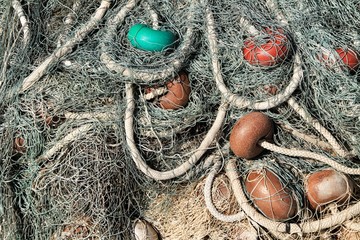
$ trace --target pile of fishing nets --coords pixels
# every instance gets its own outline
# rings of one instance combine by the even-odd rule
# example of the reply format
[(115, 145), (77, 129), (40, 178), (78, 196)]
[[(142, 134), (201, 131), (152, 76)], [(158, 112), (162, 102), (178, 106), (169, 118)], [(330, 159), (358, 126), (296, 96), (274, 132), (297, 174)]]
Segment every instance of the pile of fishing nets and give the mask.
[(233, 0), (229, 1), (172, 1), (102, 0), (89, 2), (82, 0), (13, 1), (0, 5), (1, 66), (0, 71), (0, 133), (1, 152), (0, 199), (0, 239), (302, 239), (357, 239), (360, 229), (359, 182), (360, 128), (360, 25), (360, 5), (356, 0), (336, 1)]

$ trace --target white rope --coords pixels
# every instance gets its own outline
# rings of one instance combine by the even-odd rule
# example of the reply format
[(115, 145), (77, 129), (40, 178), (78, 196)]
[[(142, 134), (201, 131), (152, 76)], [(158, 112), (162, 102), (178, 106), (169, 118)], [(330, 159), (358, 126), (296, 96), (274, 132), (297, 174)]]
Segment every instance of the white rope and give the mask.
[(147, 10), (148, 11), (149, 11), (152, 22), (152, 28), (156, 30), (159, 29), (159, 24), (158, 15), (155, 10), (151, 7), (148, 1), (146, 1), (142, 3), (144, 4), (144, 5)]
[(356, 175), (360, 175), (360, 168), (350, 168), (343, 165), (325, 156), (312, 152), (304, 150), (293, 149), (289, 149), (277, 146), (277, 145), (265, 141), (261, 141), (257, 144), (262, 147), (268, 150), (279, 153), (285, 155), (295, 157), (309, 158), (312, 159), (317, 160), (326, 164), (327, 164), (337, 170), (347, 174)]
[(226, 169), (226, 173), (230, 180), (236, 198), (242, 209), (245, 213), (248, 216), (260, 225), (268, 229), (273, 232), (287, 233), (292, 234), (296, 233), (300, 235), (304, 233), (311, 233), (320, 231), (323, 229), (327, 229), (332, 227), (337, 226), (354, 217), (360, 214), (360, 202), (357, 203), (336, 214), (328, 216), (319, 220), (309, 221), (297, 224), (293, 223), (286, 223), (274, 221), (269, 219), (265, 217), (249, 204), (248, 200), (243, 191), (242, 185), (240, 182), (235, 162), (235, 159), (231, 159), (227, 164)]
[[(330, 132), (321, 125), (319, 121), (311, 117), (311, 115), (306, 112), (299, 104), (297, 104), (294, 98), (289, 98), (287, 102), (301, 117), (309, 123), (321, 134), (322, 134), (332, 147), (337, 154), (342, 157), (349, 156), (350, 153), (343, 149), (341, 145), (337, 141)], [(268, 8), (274, 12), (278, 20), (288, 26), (288, 22), (283, 14), (279, 9), (275, 1), (271, 0), (266, 0), (266, 4)], [(331, 51), (321, 46), (317, 46), (321, 49), (322, 54), (328, 58), (327, 61), (329, 61), (334, 65), (340, 61), (339, 57)], [(335, 67), (335, 70), (340, 71), (340, 67)], [(295, 33), (298, 34), (300, 33)]]
[(243, 17), (241, 17), (239, 23), (242, 28), (246, 29), (247, 32), (254, 36), (259, 35), (260, 33), (248, 20)]
[(37, 158), (36, 162), (41, 162), (50, 158), (57, 152), (64, 147), (72, 142), (73, 142), (79, 139), (86, 134), (93, 128), (93, 124), (85, 124), (75, 129), (68, 134), (62, 139), (59, 141), (52, 147), (44, 153), (39, 157)]
[(61, 58), (67, 54), (71, 52), (74, 46), (82, 41), (98, 24), (105, 14), (110, 5), (111, 0), (103, 0), (99, 7), (89, 21), (78, 29), (75, 33), (73, 38), (69, 39), (65, 44), (58, 48), (35, 69), (29, 76), (24, 79), (20, 92), (23, 92), (27, 90), (34, 84), (43, 76), (44, 76), (49, 68)]
[(236, 213), (237, 214), (227, 215), (223, 214), (218, 211), (213, 203), (212, 198), (212, 187), (215, 177), (221, 166), (221, 162), (218, 158), (206, 179), (204, 189), (205, 204), (210, 213), (217, 219), (224, 222), (234, 222), (244, 220), (245, 216), (244, 212), (240, 210), (240, 212)]
[(31, 35), (30, 34), (29, 22), (24, 12), (20, 2), (17, 0), (13, 0), (12, 2), (12, 6), (17, 14), (19, 18), (20, 22), (22, 26), (23, 34), (23, 38), (24, 46), (25, 46), (29, 43)]
[[(193, 27), (188, 27), (185, 34), (182, 42), (176, 50), (179, 54), (179, 57), (175, 59), (170, 63), (169, 63), (163, 68), (155, 70), (156, 69), (151, 69), (151, 73), (147, 70), (142, 70), (134, 68), (129, 68), (122, 65), (116, 62), (111, 56), (105, 44), (101, 44), (101, 53), (100, 58), (101, 60), (109, 70), (119, 73), (126, 77), (130, 77), (138, 80), (150, 82), (160, 79), (164, 79), (177, 72), (181, 69), (185, 60), (188, 56), (194, 40), (194, 31)], [(116, 32), (117, 25), (121, 24), (123, 21), (125, 16), (124, 13), (119, 12), (116, 16), (107, 23), (107, 27), (109, 38)], [(188, 21), (191, 21), (194, 17), (194, 11), (191, 9), (189, 9)], [(195, 0), (191, 2), (191, 8), (193, 8), (199, 1)]]
[(304, 108), (303, 108), (297, 103), (296, 102), (294, 98), (290, 97), (287, 102), (304, 120), (312, 126), (321, 134), (322, 134), (332, 147), (333, 149), (339, 156), (344, 157), (349, 155), (350, 154), (341, 147), (341, 146), (329, 131), (321, 125), (321, 123), (306, 112)]
[(300, 57), (298, 53), (295, 54), (294, 60), (293, 75), (288, 85), (283, 92), (279, 93), (260, 102), (253, 102), (243, 97), (237, 95), (233, 93), (228, 89), (223, 80), (221, 70), (220, 64), (218, 58), (218, 52), (217, 41), (214, 18), (211, 11), (208, 6), (206, 9), (207, 31), (210, 52), (212, 60), (212, 66), (214, 78), (217, 86), (221, 93), (223, 97), (227, 100), (233, 105), (239, 108), (247, 108), (257, 110), (264, 110), (272, 108), (277, 106), (286, 101), (292, 94), (296, 89), (301, 81), (303, 77), (302, 64)]
[(283, 24), (287, 26), (288, 26), (288, 22), (282, 12), (278, 9), (277, 5), (274, 1), (270, 0), (266, 0), (266, 6), (275, 13), (275, 15), (278, 21), (279, 21)]
[[(235, 159), (230, 159), (226, 167), (226, 173), (229, 178), (236, 198), (241, 208), (245, 213), (249, 217), (262, 226), (266, 227), (267, 229), (279, 232), (288, 232), (287, 224), (280, 222), (273, 221), (265, 217), (260, 213), (256, 209), (250, 205), (249, 201), (243, 191), (242, 185), (240, 182), (235, 162)], [(290, 230), (293, 233), (298, 233), (302, 232), (301, 228), (296, 224), (292, 224)]]
[(67, 35), (70, 30), (70, 28), (73, 24), (76, 18), (76, 11), (77, 11), (82, 7), (81, 2), (80, 0), (76, 0), (73, 4), (71, 10), (67, 15), (64, 21), (65, 28), (65, 32), (60, 34), (58, 38), (58, 40), (57, 47), (61, 47), (61, 46), (64, 42)]
[[(190, 180), (191, 179), (198, 174), (205, 171), (214, 165), (220, 158), (223, 154), (224, 152), (228, 152), (230, 144), (228, 143), (227, 142), (224, 146), (215, 153), (214, 153), (207, 157), (202, 162), (201, 166), (196, 168), (195, 170), (188, 173), (185, 178), (186, 180)], [(217, 144), (218, 146), (218, 143)]]
[(71, 119), (75, 120), (86, 119), (90, 119), (94, 120), (95, 119), (104, 121), (113, 120), (115, 119), (113, 113), (115, 110), (115, 108), (110, 108), (109, 107), (108, 112), (103, 111), (101, 112), (86, 112), (82, 113), (66, 112), (64, 114), (65, 119)]
[(193, 167), (196, 162), (198, 162), (203, 155), (214, 141), (219, 132), (220, 131), (224, 121), (228, 106), (226, 103), (220, 104), (216, 118), (212, 126), (204, 138), (200, 145), (190, 157), (187, 161), (183, 163), (179, 166), (171, 170), (163, 172), (155, 170), (149, 167), (143, 159), (136, 145), (134, 138), (134, 131), (133, 127), (134, 115), (135, 103), (133, 89), (132, 84), (126, 83), (126, 98), (127, 106), (125, 112), (125, 126), (126, 142), (132, 158), (136, 165), (139, 170), (149, 177), (155, 180), (167, 180), (175, 178), (180, 176), (184, 174)]
[(300, 132), (290, 126), (284, 124), (280, 124), (283, 129), (287, 131), (291, 134), (308, 142), (316, 146), (318, 146), (324, 150), (328, 151), (332, 149), (332, 146), (328, 143), (324, 141), (323, 141), (317, 137), (307, 134)]

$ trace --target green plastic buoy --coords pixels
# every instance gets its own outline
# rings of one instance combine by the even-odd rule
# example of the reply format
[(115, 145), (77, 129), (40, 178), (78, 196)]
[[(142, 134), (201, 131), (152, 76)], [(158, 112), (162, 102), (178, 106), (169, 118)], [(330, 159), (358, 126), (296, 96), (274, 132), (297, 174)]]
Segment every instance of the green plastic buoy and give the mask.
[(163, 51), (169, 48), (173, 47), (177, 39), (174, 33), (170, 31), (166, 30), (156, 30), (151, 28), (144, 24), (136, 24), (131, 27), (127, 35), (128, 39), (133, 47), (143, 50), (148, 51), (156, 52)]

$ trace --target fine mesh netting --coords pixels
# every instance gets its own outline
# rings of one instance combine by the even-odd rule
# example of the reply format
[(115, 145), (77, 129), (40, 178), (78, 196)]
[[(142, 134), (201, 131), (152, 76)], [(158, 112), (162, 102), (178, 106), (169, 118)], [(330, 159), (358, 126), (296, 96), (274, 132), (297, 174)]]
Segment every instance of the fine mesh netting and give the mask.
[[(100, 1), (66, 0), (31, 1), (5, 0), (0, 7), (0, 99), (0, 140), (1, 146), (0, 239), (273, 239), (358, 239), (360, 209), (359, 205), (360, 103), (359, 71), (360, 51), (360, 5), (356, 0), (334, 1), (233, 0), (229, 1), (170, 1), (104, 0)], [(322, 183), (323, 175), (311, 184), (312, 176), (326, 172), (338, 177), (323, 192), (343, 191), (341, 196), (322, 202), (311, 194), (312, 185)], [(147, 49), (159, 35), (170, 34), (175, 40), (158, 51)], [(256, 115), (269, 120), (273, 130), (261, 130), (267, 123), (258, 123), (258, 118), (240, 122), (247, 117)], [(157, 229), (141, 238), (141, 226)], [(132, 40), (129, 33), (136, 24), (143, 24)], [(249, 146), (259, 152), (252, 155), (241, 155)], [(238, 135), (234, 133), (239, 123), (240, 129), (251, 129)]]

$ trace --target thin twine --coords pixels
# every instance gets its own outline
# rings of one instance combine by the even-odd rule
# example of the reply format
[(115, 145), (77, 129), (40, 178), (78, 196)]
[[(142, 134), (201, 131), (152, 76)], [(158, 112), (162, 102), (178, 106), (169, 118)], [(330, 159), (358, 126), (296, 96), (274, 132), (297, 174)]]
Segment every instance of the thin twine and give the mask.
[[(327, 61), (335, 65), (333, 66), (332, 66), (336, 73), (337, 72), (342, 72), (342, 67), (338, 64), (342, 61), (340, 57), (334, 50), (330, 50), (316, 43), (315, 45), (320, 49), (321, 49), (322, 53), (323, 56), (327, 56)], [(282, 23), (286, 26), (290, 24), (284, 15), (278, 7), (277, 3), (272, 0), (266, 0), (266, 4), (267, 8), (268, 8), (275, 13), (275, 17)], [(294, 34), (300, 37), (301, 33), (296, 31), (295, 31)]]
[(62, 47), (60, 46), (64, 43), (66, 35), (68, 35), (70, 28), (73, 24), (75, 19), (76, 19), (76, 11), (80, 10), (81, 6), (82, 8), (81, 2), (82, 1), (78, 0), (74, 2), (70, 11), (65, 18), (64, 23), (64, 25), (66, 28), (65, 32), (60, 34), (58, 38), (58, 42), (57, 47)]
[[(206, 9), (208, 31), (207, 29), (209, 45), (212, 61), (213, 72), (217, 87), (218, 87), (224, 98), (237, 107), (242, 108), (248, 108), (258, 110), (263, 110), (275, 107), (286, 101), (294, 110), (326, 138), (336, 153), (343, 157), (349, 155), (349, 153), (343, 149), (329, 131), (322, 127), (320, 123), (305, 112), (306, 111), (299, 106), (291, 96), (296, 89), (303, 78), (302, 63), (300, 59), (299, 53), (296, 53), (294, 59), (294, 67), (292, 79), (290, 81), (284, 92), (271, 97), (264, 101), (255, 103), (251, 103), (250, 101), (231, 92), (226, 86), (222, 79), (220, 64), (218, 60), (218, 53), (217, 40), (215, 28), (215, 22), (211, 11), (208, 6)], [(284, 19), (281, 15), (278, 19)], [(266, 2), (270, 4), (271, 0)], [(283, 23), (287, 22), (282, 20)]]
[(155, 10), (151, 7), (148, 1), (146, 1), (142, 3), (144, 4), (144, 5), (147, 10), (149, 11), (152, 23), (152, 28), (156, 30), (160, 29), (159, 28), (159, 22), (158, 15)]
[[(321, 134), (322, 134), (332, 147), (333, 149), (339, 156), (344, 157), (349, 155), (349, 153), (343, 149), (330, 132), (325, 128), (321, 125), (319, 121), (313, 118), (297, 103), (296, 102), (294, 98), (289, 98), (287, 102), (305, 121), (309, 123)], [(288, 22), (282, 12), (278, 8), (276, 3), (272, 0), (266, 0), (266, 3), (267, 7), (275, 13), (277, 19), (281, 22), (287, 26), (288, 26)], [(335, 55), (328, 50), (323, 47), (320, 47), (322, 50), (331, 61), (336, 62), (335, 57), (336, 59)], [(341, 68), (335, 68), (339, 70)], [(295, 33), (298, 34), (300, 33)]]
[(57, 152), (65, 146), (69, 144), (70, 143), (75, 141), (83, 136), (93, 128), (93, 124), (85, 124), (75, 129), (68, 134), (62, 139), (59, 141), (52, 147), (36, 159), (36, 162), (41, 162), (49, 159), (50, 158)]
[(343, 157), (351, 155), (341, 147), (341, 146), (330, 132), (325, 128), (321, 125), (319, 121), (311, 117), (311, 115), (304, 110), (295, 100), (294, 98), (290, 97), (287, 102), (294, 110), (297, 113), (308, 123), (316, 129), (320, 134), (324, 136), (324, 137), (332, 147), (335, 152), (340, 156)]

